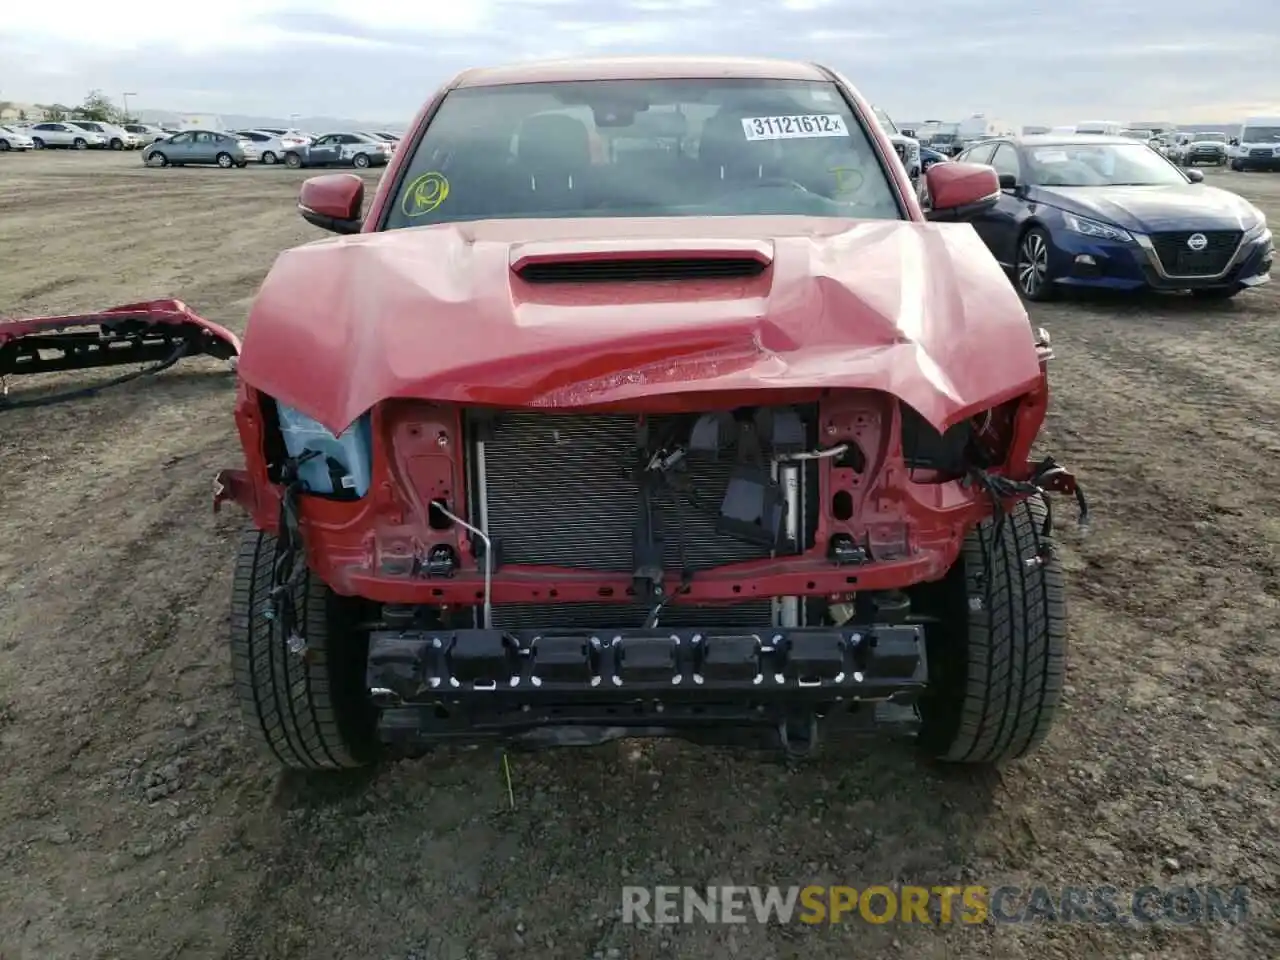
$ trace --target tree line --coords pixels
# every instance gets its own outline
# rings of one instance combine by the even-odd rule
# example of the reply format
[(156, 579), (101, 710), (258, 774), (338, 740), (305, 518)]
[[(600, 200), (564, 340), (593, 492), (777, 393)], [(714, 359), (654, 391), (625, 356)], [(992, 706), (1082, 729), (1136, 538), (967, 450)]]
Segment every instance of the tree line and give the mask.
[[(87, 94), (81, 104), (72, 107), (61, 103), (37, 104), (32, 105), (42, 112), (45, 121), (59, 121), (75, 119), (114, 123), (128, 123), (137, 122), (135, 117), (128, 115), (99, 89), (94, 89)], [(14, 106), (12, 101), (0, 100), (0, 113)], [(27, 110), (21, 109), (18, 115), (18, 120), (28, 120)]]

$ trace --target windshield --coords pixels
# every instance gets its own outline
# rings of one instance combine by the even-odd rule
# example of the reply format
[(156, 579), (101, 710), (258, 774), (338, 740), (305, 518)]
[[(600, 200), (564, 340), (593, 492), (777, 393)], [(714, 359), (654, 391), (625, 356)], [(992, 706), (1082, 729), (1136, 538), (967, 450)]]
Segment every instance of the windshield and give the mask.
[(902, 218), (885, 169), (836, 86), (828, 82), (723, 79), (686, 79), (540, 83), (454, 89), (446, 97), (413, 154), (386, 219), (385, 229), (493, 218), (650, 217), (764, 215), (794, 215), (886, 219)]
[(881, 126), (888, 135), (895, 135), (899, 134), (899, 130), (889, 116), (881, 108), (873, 108), (874, 115)]
[(1127, 144), (1058, 144), (1030, 148), (1025, 153), (1028, 183), (1043, 186), (1070, 186), (1075, 187), (1133, 185), (1185, 185), (1188, 181), (1175, 166), (1144, 143)]
[(1212, 132), (1198, 132), (1193, 135), (1193, 141), (1200, 142), (1217, 142), (1226, 143), (1228, 139), (1226, 133)]
[(1258, 143), (1263, 143), (1267, 142), (1280, 143), (1280, 126), (1256, 126), (1244, 128), (1241, 138), (1241, 142)]

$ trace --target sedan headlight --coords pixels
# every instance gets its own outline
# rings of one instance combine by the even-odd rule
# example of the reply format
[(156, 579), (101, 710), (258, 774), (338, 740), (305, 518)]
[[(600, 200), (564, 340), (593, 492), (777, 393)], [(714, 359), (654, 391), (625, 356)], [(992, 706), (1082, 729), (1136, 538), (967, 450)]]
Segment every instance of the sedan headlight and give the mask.
[(1063, 212), (1064, 222), (1068, 230), (1088, 237), (1119, 242), (1132, 242), (1133, 238), (1130, 233), (1120, 228), (1102, 222), (1089, 219), (1071, 213)]

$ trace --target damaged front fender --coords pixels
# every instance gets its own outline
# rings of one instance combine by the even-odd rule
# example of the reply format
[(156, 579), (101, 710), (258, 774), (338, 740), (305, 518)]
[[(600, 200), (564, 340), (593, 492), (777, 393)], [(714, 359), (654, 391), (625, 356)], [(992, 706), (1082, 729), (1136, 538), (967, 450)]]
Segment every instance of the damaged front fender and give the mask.
[(7, 388), (0, 395), (0, 410), (43, 406), (95, 393), (106, 387), (164, 370), (184, 358), (202, 355), (226, 361), (234, 368), (240, 353), (240, 340), (230, 331), (199, 316), (180, 300), (169, 299), (122, 305), (97, 313), (26, 318), (0, 318), (0, 380), (12, 375), (46, 373), (135, 364), (153, 365), (87, 388), (29, 398), (10, 398)]

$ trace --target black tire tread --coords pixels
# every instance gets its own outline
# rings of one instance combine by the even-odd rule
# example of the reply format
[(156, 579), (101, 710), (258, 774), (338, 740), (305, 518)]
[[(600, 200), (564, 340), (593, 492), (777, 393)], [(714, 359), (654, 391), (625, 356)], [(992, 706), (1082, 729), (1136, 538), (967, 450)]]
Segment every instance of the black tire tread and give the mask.
[(1039, 566), (1028, 566), (1026, 561), (1041, 554), (1048, 539), (1040, 534), (1047, 507), (1037, 497), (1018, 504), (1006, 518), (997, 540), (994, 522), (983, 522), (968, 536), (962, 548), (966, 595), (983, 599), (980, 609), (971, 603), (968, 610), (966, 660), (963, 689), (952, 693), (962, 696), (958, 719), (940, 759), (953, 762), (997, 764), (1025, 756), (1043, 741), (1051, 727), (1063, 693), (1067, 654), (1065, 582), (1059, 559), (1051, 553)]
[(242, 535), (235, 564), (231, 606), (230, 641), (235, 692), (242, 711), (261, 746), (286, 767), (305, 770), (338, 770), (367, 766), (373, 758), (372, 740), (343, 684), (355, 678), (343, 675), (336, 649), (333, 610), (335, 599), (327, 586), (308, 572), (301, 580), (294, 595), (298, 619), (308, 646), (305, 656), (289, 652), (266, 613), (276, 551), (276, 537), (251, 528)]

